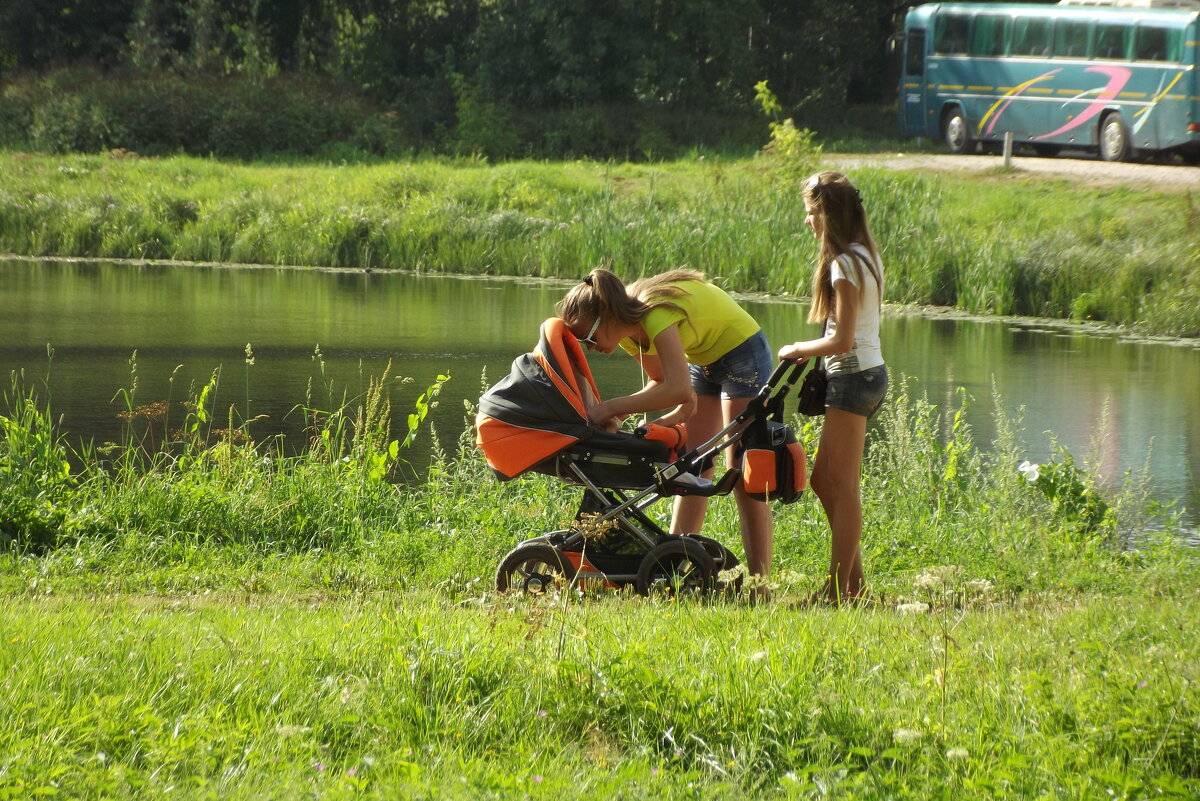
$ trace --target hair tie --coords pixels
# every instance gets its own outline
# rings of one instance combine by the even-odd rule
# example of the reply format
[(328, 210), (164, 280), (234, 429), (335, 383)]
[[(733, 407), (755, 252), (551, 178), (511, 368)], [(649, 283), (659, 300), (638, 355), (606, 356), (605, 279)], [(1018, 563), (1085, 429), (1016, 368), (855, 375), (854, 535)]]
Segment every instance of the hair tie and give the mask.
[(590, 287), (594, 286), (593, 276), (589, 274), (582, 279), (582, 282)]

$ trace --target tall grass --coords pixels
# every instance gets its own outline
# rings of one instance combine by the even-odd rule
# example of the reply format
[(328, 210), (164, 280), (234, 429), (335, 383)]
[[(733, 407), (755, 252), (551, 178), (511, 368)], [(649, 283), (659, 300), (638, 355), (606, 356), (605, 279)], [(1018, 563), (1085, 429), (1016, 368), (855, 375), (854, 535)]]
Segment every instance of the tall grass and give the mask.
[[(551, 164), (428, 161), (366, 165), (236, 165), (179, 157), (158, 160), (83, 156), (54, 158), (8, 153), (0, 155), (7, 182), (0, 190), (0, 248), (17, 254), (189, 260), (569, 277), (603, 261), (630, 277), (683, 265), (698, 268), (739, 290), (805, 295), (815, 248), (803, 224), (803, 205), (770, 158), (723, 160), (711, 155), (650, 166), (582, 161)], [(889, 270), (887, 297), (893, 302), (953, 305), (972, 311), (1102, 320), (1140, 326), (1152, 334), (1200, 335), (1200, 279), (1192, 268), (1200, 252), (1195, 230), (1200, 208), (1191, 193), (1161, 193), (1147, 189), (1093, 189), (1011, 175), (952, 177), (863, 169), (850, 173), (861, 188)]]
[[(1196, 552), (1183, 546), (1167, 517), (1153, 536), (1137, 493), (1101, 497), (1088, 470), (1062, 457), (1042, 466), (1035, 482), (1017, 470), (1019, 419), (998, 411), (996, 446), (978, 449), (960, 408), (941, 411), (900, 380), (867, 455), (865, 559), (878, 604), (834, 613), (799, 603), (818, 585), (827, 559), (828, 532), (814, 497), (777, 510), (774, 604), (667, 602), (607, 594), (510, 599), (489, 592), (492, 571), (513, 542), (560, 526), (574, 515), (579, 490), (538, 475), (503, 484), (491, 478), (468, 438), (436, 451), (429, 474), (396, 484), (387, 479), (403, 448), (385, 424), (386, 372), (359, 398), (322, 385), (298, 405), (311, 423), (310, 445), (294, 455), (219, 428), (234, 414), (210, 407), (197, 391), (177, 437), (136, 438), (66, 474), (50, 409), (16, 379), (0, 445), (5, 482), (29, 496), (55, 474), (50, 536), (1, 509), (0, 603), (0, 798), (383, 798), (787, 798), (926, 799), (932, 793), (984, 798), (1082, 797), (1190, 798), (1200, 789)], [(717, 501), (707, 531), (737, 549), (734, 504)], [(811, 451), (821, 423), (806, 420), (799, 434)], [(419, 404), (408, 433), (424, 425)]]
[[(493, 479), (466, 433), (447, 450), (432, 431), (432, 464), (424, 477), (401, 471), (404, 455), (447, 376), (437, 376), (410, 416), (405, 437), (389, 432), (391, 379), (386, 371), (359, 397), (340, 397), (328, 386), (323, 393), (334, 402), (314, 403), (312, 395), (296, 406), (307, 422), (308, 443), (286, 451), (277, 439), (256, 443), (238, 411), (209, 408), (219, 376), (196, 392), (178, 429), (167, 432), (164, 421), (147, 418), (144, 425), (165, 427), (159, 435), (147, 430), (103, 451), (88, 450), (71, 458), (33, 390), (12, 390), (13, 411), (1, 417), (0, 464), (10, 488), (0, 508), (0, 526), (16, 575), (29, 568), (83, 582), (120, 579), (128, 587), (176, 591), (220, 581), (233, 587), (268, 565), (323, 553), (364, 577), (418, 587), (450, 583), (489, 583), (497, 560), (517, 541), (564, 526), (576, 512), (578, 491), (539, 475), (501, 484)], [(1061, 450), (1032, 477), (1017, 471), (1020, 422), (997, 411), (998, 440), (985, 450), (976, 446), (962, 406), (944, 412), (924, 398), (911, 397), (906, 380), (900, 380), (867, 454), (864, 479), (866, 559), (881, 593), (904, 596), (912, 575), (933, 564), (953, 564), (1004, 593), (1057, 590), (1088, 592), (1127, 585), (1130, 566), (1174, 551), (1166, 543), (1181, 541), (1171, 511), (1151, 508), (1135, 475), (1115, 495), (1102, 492), (1091, 471)], [(776, 510), (780, 592), (800, 591), (823, 574), (828, 532), (815, 497)], [(182, 554), (202, 554), (215, 568), (174, 574), (165, 588), (142, 566), (178, 564)], [(711, 518), (714, 531), (737, 531), (731, 504), (716, 504)], [(816, 449), (820, 424), (808, 420), (798, 430), (810, 453)], [(93, 568), (110, 561), (109, 576), (92, 576)]]

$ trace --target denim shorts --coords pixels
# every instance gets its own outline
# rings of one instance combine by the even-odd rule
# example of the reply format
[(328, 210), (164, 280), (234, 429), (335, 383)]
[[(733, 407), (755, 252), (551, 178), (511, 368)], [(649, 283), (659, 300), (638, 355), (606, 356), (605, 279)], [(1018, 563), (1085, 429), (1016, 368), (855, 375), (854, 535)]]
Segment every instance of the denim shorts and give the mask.
[(698, 395), (719, 396), (724, 399), (753, 398), (770, 377), (774, 367), (773, 355), (764, 333), (760, 330), (729, 352), (712, 363), (704, 366), (690, 365), (692, 387)]
[(888, 376), (886, 366), (882, 365), (861, 371), (847, 374), (829, 376), (826, 397), (826, 408), (835, 408), (870, 418), (878, 411), (885, 397), (888, 385)]

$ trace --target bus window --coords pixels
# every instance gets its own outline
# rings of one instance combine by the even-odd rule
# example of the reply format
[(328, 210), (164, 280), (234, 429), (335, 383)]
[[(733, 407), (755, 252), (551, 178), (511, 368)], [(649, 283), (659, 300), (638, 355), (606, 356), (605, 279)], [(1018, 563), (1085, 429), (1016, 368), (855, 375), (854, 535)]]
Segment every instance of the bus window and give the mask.
[(921, 29), (913, 29), (908, 32), (906, 46), (906, 52), (905, 71), (907, 75), (919, 76), (924, 74), (925, 31)]
[(1085, 21), (1067, 20), (1060, 20), (1055, 28), (1053, 56), (1057, 57), (1078, 58), (1086, 57), (1088, 50), (1089, 23)]
[(1094, 58), (1108, 60), (1124, 60), (1128, 59), (1127, 50), (1127, 43), (1129, 39), (1130, 27), (1123, 25), (1102, 25), (1096, 28), (1094, 51)]
[(1015, 20), (1012, 52), (1013, 56), (1026, 56), (1043, 57), (1049, 54), (1050, 36), (1052, 29), (1052, 20), (1039, 17), (1020, 17)]
[(1166, 62), (1167, 61), (1178, 61), (1181, 55), (1182, 45), (1182, 31), (1156, 27), (1137, 27), (1135, 38), (1135, 60)]
[(1011, 24), (1011, 18), (1007, 16), (989, 15), (980, 15), (975, 18), (973, 25), (969, 51), (970, 55), (987, 57), (1004, 55), (1009, 28)]
[(946, 55), (965, 55), (967, 51), (968, 35), (971, 16), (962, 13), (948, 12), (938, 15), (935, 22), (934, 43), (934, 49), (937, 54)]

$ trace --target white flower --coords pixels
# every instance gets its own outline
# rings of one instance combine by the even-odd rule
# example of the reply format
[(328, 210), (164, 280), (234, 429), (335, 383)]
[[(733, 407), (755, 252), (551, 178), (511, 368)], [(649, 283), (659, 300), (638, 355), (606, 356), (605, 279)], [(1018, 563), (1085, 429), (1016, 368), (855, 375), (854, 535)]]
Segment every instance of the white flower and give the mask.
[(1025, 459), (1018, 467), (1018, 471), (1031, 483), (1036, 482), (1040, 476), (1040, 466)]
[(977, 595), (985, 596), (990, 594), (994, 588), (994, 586), (991, 581), (984, 579), (977, 579), (966, 583), (966, 588), (971, 592)]
[(959, 760), (966, 759), (970, 756), (968, 750), (964, 748), (951, 748), (946, 753), (946, 758), (949, 760)]
[(759, 662), (764, 660), (767, 656), (767, 651), (757, 651), (748, 657), (750, 662)]
[(929, 604), (921, 602), (907, 603), (898, 605), (896, 611), (901, 614), (922, 614), (929, 610)]
[(919, 741), (923, 736), (920, 731), (903, 728), (899, 728), (893, 734), (893, 738), (897, 743), (908, 744)]

